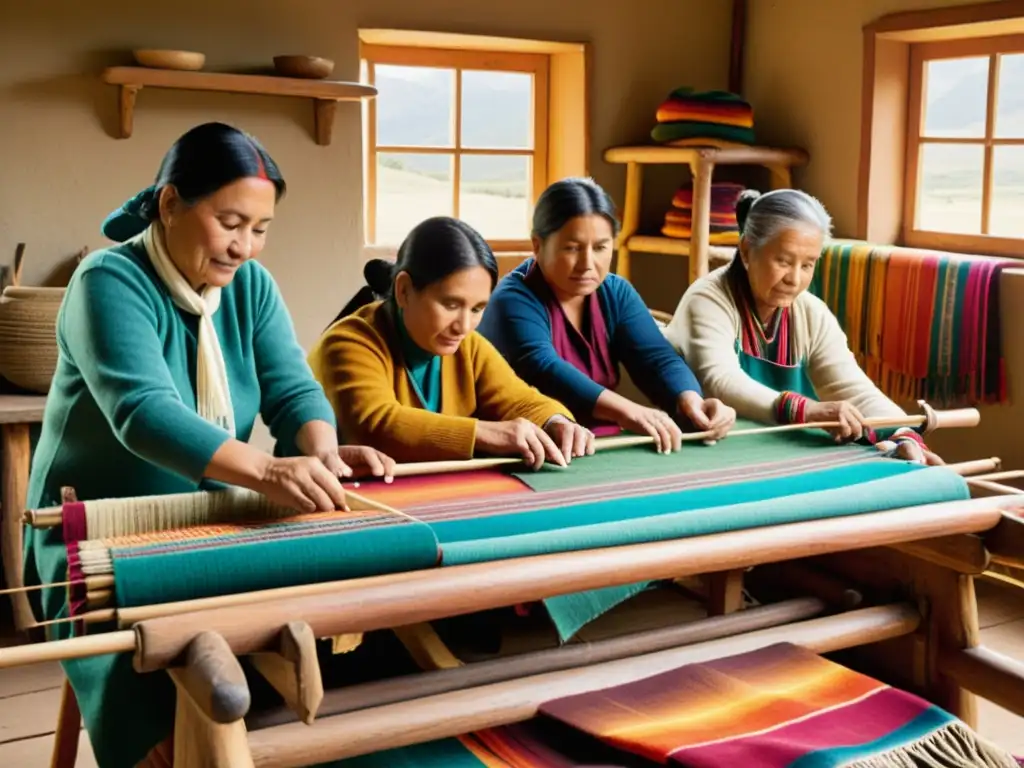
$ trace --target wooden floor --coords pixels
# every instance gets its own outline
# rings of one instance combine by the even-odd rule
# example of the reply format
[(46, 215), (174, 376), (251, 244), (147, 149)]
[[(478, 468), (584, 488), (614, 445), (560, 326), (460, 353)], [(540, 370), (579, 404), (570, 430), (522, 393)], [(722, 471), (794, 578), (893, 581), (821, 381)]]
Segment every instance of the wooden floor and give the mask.
[[(21, 768), (47, 768), (49, 762), (62, 679), (60, 667), (55, 663), (0, 671), (0, 765)], [(979, 580), (977, 590), (983, 643), (992, 649), (1024, 660), (1024, 591)], [(979, 730), (981, 734), (1019, 756), (1024, 756), (1024, 720), (985, 701), (979, 701)], [(78, 768), (97, 768), (84, 730), (79, 747)], [(2, 626), (9, 626), (9, 618), (4, 616)], [(0, 645), (5, 643), (0, 635)]]

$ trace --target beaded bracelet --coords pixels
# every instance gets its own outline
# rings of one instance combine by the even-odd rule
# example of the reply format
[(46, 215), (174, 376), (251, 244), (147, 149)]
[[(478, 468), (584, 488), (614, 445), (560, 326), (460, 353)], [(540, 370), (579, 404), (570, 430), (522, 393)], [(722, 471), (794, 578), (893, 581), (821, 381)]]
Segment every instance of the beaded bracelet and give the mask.
[(796, 393), (784, 390), (775, 401), (774, 409), (777, 422), (784, 424), (804, 423), (807, 405), (810, 399)]

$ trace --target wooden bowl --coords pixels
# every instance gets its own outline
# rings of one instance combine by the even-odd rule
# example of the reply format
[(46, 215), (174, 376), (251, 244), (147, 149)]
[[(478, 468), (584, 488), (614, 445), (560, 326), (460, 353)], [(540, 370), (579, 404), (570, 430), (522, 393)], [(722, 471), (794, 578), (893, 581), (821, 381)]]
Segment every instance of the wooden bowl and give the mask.
[(205, 63), (205, 54), (196, 52), (176, 50), (154, 49), (138, 49), (133, 51), (133, 55), (137, 63), (146, 67), (165, 69), (193, 71), (201, 70)]
[(319, 57), (299, 55), (283, 55), (274, 57), (275, 68), (280, 75), (290, 77), (309, 79), (322, 79), (327, 77), (332, 73), (335, 63), (331, 60)]

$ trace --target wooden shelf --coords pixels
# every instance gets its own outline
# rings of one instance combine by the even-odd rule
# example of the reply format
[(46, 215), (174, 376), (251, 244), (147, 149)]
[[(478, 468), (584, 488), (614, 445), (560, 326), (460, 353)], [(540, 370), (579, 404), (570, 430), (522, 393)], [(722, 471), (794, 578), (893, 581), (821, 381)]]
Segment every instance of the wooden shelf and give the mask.
[[(631, 272), (630, 253), (636, 251), (689, 257), (689, 283), (708, 273), (712, 261), (720, 263), (729, 259), (734, 250), (710, 245), (710, 202), (713, 172), (717, 165), (758, 165), (769, 169), (771, 190), (791, 187), (791, 168), (809, 162), (809, 154), (804, 149), (749, 146), (725, 147), (721, 148), (648, 144), (644, 145), (612, 147), (603, 152), (606, 162), (626, 165), (626, 183), (622, 225), (617, 243), (618, 253), (615, 272), (628, 280)], [(644, 165), (688, 165), (693, 179), (692, 238), (687, 240), (637, 234), (639, 226)]]
[(318, 145), (330, 145), (336, 105), (343, 101), (356, 101), (377, 96), (377, 89), (370, 85), (338, 81), (304, 79), (273, 76), (170, 70), (140, 67), (110, 67), (103, 72), (103, 82), (119, 86), (120, 114), (120, 138), (129, 138), (132, 134), (136, 94), (144, 87), (199, 91), (211, 91), (313, 99), (315, 136)]
[[(627, 239), (626, 244), (630, 251), (646, 253), (680, 256), (690, 256), (691, 242), (685, 239), (651, 235), (633, 235)], [(725, 263), (731, 260), (735, 251), (735, 246), (726, 246), (708, 245), (709, 262), (717, 264)]]
[(810, 160), (807, 151), (798, 148), (742, 147), (729, 148), (681, 147), (665, 145), (616, 146), (605, 151), (604, 159), (611, 163), (668, 164), (692, 164), (698, 161), (709, 162), (714, 165), (752, 165), (794, 167), (806, 164)]

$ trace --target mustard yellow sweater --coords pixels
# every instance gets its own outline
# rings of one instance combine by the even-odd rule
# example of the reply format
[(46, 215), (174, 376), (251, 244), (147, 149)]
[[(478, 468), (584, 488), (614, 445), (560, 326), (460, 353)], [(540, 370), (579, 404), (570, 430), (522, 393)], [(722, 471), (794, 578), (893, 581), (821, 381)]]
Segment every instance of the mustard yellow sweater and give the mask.
[(455, 354), (441, 358), (441, 408), (439, 414), (422, 409), (402, 361), (401, 346), (393, 315), (386, 302), (375, 302), (329, 326), (308, 357), (315, 377), (321, 383), (336, 413), (341, 441), (372, 446), (401, 462), (473, 458), (477, 420), (500, 421), (524, 418), (541, 427), (557, 414), (572, 419), (571, 413), (558, 402), (543, 395), (520, 379), (493, 346), (475, 331), (464, 340)]

